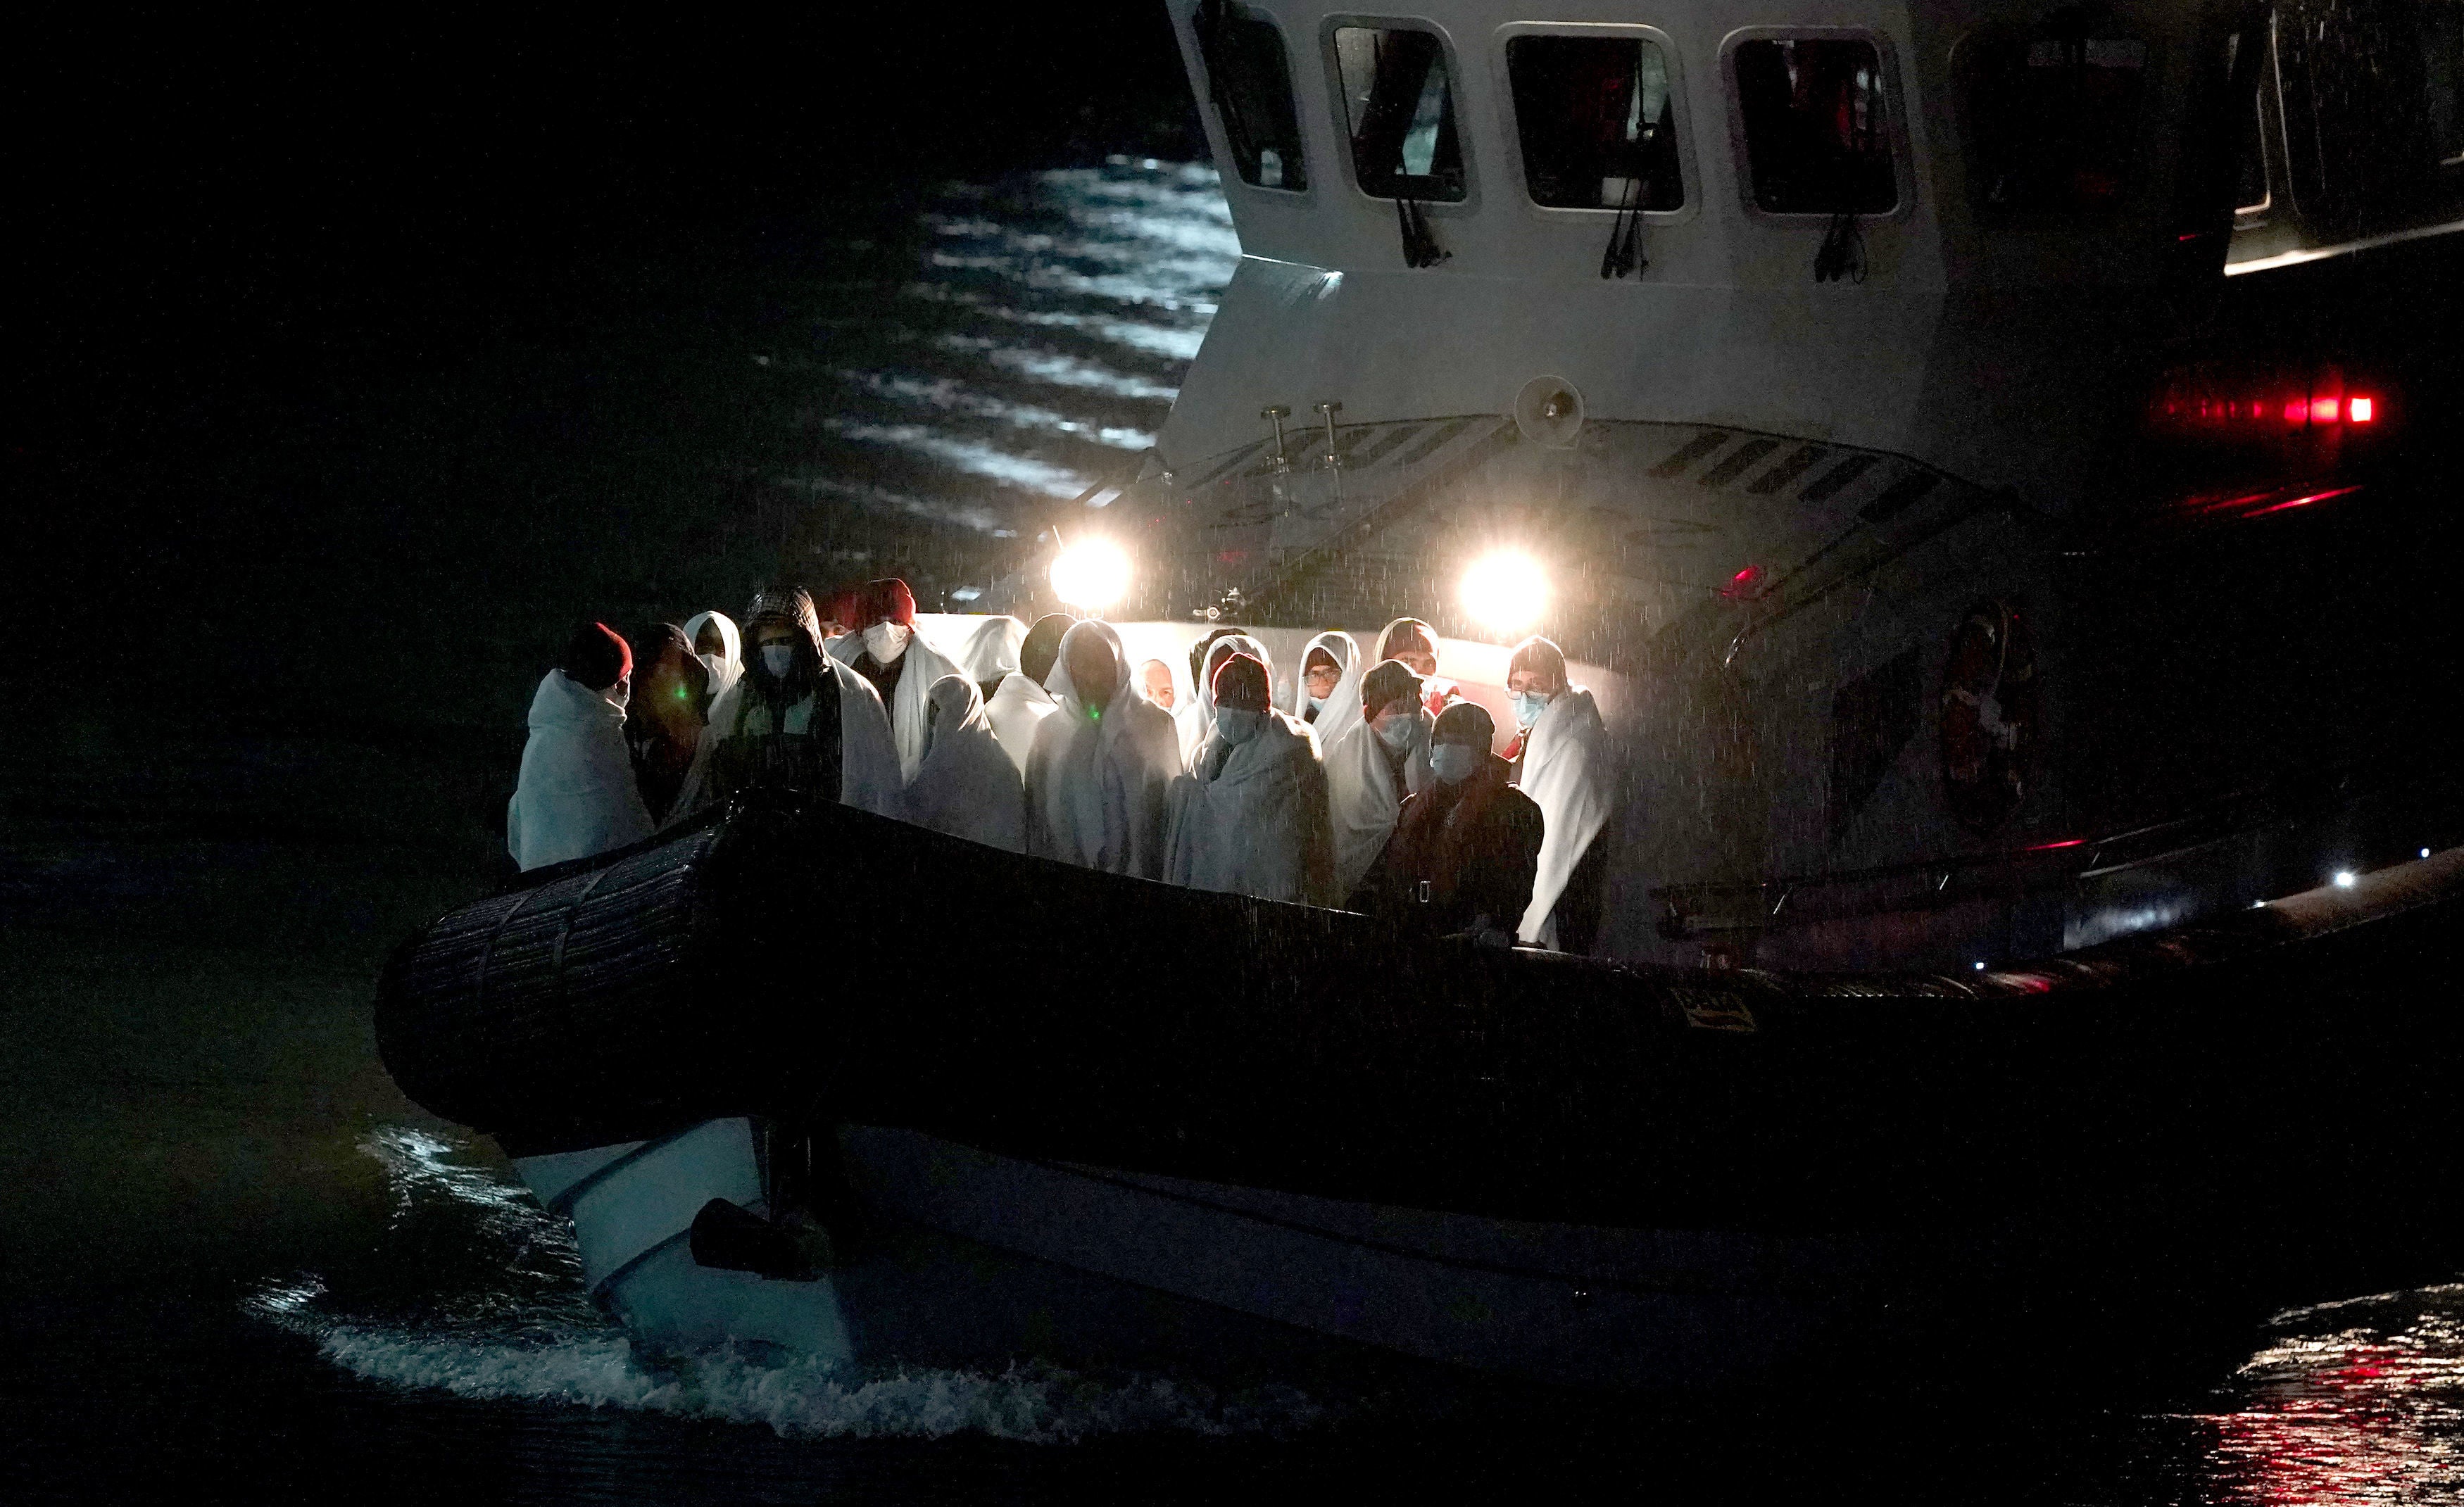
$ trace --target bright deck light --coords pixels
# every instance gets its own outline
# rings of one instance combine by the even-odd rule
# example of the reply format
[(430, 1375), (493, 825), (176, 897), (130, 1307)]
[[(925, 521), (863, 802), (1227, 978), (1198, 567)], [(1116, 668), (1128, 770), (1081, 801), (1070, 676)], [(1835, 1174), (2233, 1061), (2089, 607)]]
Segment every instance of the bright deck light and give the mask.
[(1049, 579), (1056, 595), (1068, 605), (1098, 611), (1118, 601), (1128, 589), (1131, 568), (1127, 556), (1115, 545), (1098, 538), (1067, 546), (1056, 557), (1049, 570)]
[(2336, 873), (2333, 878), (2333, 882), (2336, 886), (2347, 888), (2352, 887), (2356, 881), (2356, 876), (2353, 871), (2343, 870)]
[(1528, 556), (1514, 552), (1505, 552), (1483, 557), (1468, 570), (1462, 584), (1463, 606), (1470, 616), (1491, 629), (1504, 634), (1519, 633), (1537, 622), (1548, 604), (1551, 589), (1544, 570)]

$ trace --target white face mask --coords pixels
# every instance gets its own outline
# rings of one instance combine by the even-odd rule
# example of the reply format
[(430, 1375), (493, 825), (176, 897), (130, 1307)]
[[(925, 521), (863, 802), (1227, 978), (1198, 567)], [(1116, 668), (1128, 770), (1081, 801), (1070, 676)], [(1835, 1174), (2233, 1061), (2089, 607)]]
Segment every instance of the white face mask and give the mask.
[(763, 663), (773, 677), (783, 679), (790, 672), (793, 662), (793, 644), (766, 644), (761, 647)]
[(1429, 720), (1424, 712), (1416, 712), (1409, 715), (1396, 716), (1375, 730), (1375, 734), (1388, 749), (1400, 753), (1408, 750), (1424, 737)]
[(863, 630), (863, 641), (866, 652), (878, 664), (887, 666), (902, 656), (913, 630), (907, 625), (891, 622), (876, 622)]
[(713, 679), (714, 685), (725, 672), (725, 662), (721, 656), (709, 654), (700, 654), (695, 656), (704, 666)]
[(1465, 745), (1447, 743), (1438, 745), (1431, 751), (1430, 761), (1432, 772), (1441, 782), (1451, 784), (1458, 783), (1470, 776), (1479, 766), (1480, 752)]
[(1535, 725), (1552, 698), (1542, 694), (1524, 692), (1512, 694), (1511, 699), (1518, 727), (1528, 730)]
[(1265, 711), (1235, 709), (1219, 709), (1217, 715), (1217, 731), (1227, 743), (1238, 745), (1250, 740), (1262, 731), (1267, 715)]

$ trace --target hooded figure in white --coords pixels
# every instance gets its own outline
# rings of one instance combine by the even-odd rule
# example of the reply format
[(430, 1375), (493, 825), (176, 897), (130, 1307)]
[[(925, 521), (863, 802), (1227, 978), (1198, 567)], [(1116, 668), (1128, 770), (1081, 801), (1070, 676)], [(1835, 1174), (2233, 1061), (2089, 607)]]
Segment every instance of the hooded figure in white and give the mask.
[(1177, 768), (1177, 744), (1171, 718), (1143, 695), (1114, 629), (1100, 621), (1078, 622), (1063, 638), (1049, 684), (1058, 710), (1038, 726), (1025, 775), (1029, 852), (1095, 869), (1148, 878), (1161, 878), (1164, 866), (1168, 795)]
[(1221, 663), (1234, 653), (1249, 654), (1266, 667), (1271, 681), (1273, 660), (1262, 643), (1244, 634), (1232, 633), (1209, 643), (1201, 659), (1199, 672), (1190, 703), (1174, 712), (1182, 772), (1191, 771), (1215, 732), (1214, 677)]
[[(1508, 688), (1518, 723), (1526, 730), (1517, 786), (1541, 811), (1545, 823), (1530, 904), (1518, 928), (1519, 941), (1554, 950), (1561, 949), (1560, 904), (1609, 817), (1613, 799), (1613, 775), (1604, 724), (1591, 691), (1568, 683), (1563, 654), (1552, 642), (1534, 636), (1517, 646), (1509, 660)], [(1588, 948), (1590, 936), (1570, 939)], [(1584, 929), (1596, 929), (1595, 914)]]
[[(1299, 674), (1291, 690), (1290, 704), (1282, 710), (1310, 727), (1322, 751), (1331, 751), (1361, 717), (1360, 682), (1369, 667), (1356, 642), (1347, 633), (1331, 629), (1312, 638), (1302, 651)], [(1323, 698), (1312, 697), (1309, 678), (1312, 655), (1321, 650), (1334, 662), (1336, 679), (1333, 687)]]
[(1434, 781), (1429, 763), (1432, 720), (1421, 704), (1422, 683), (1401, 662), (1388, 661), (1372, 669), (1362, 680), (1362, 715), (1326, 755), (1336, 903), (1341, 904), (1356, 890), (1387, 846), (1405, 797), (1427, 788)]
[[(688, 620), (683, 628), (686, 637), (693, 645), (695, 655), (710, 672), (708, 694), (713, 701), (735, 684), (744, 671), (740, 635), (737, 623), (721, 612), (706, 611)], [(718, 640), (719, 651), (714, 654), (703, 649), (704, 637), (713, 635)]]
[(508, 850), (522, 871), (610, 851), (652, 835), (655, 828), (637, 786), (623, 732), (629, 695), (630, 647), (602, 624), (592, 623), (577, 634), (559, 667), (550, 669), (539, 683), (528, 714), (528, 732), (517, 790), (507, 808)]
[(1005, 614), (987, 618), (968, 635), (955, 657), (963, 674), (978, 685), (983, 696), (988, 699), (1007, 675), (1020, 669), (1020, 650), (1027, 631), (1026, 624)]
[(922, 759), (928, 738), (926, 723), (931, 687), (944, 676), (960, 672), (957, 664), (926, 642), (913, 628), (914, 605), (909, 586), (895, 578), (868, 582), (859, 597), (859, 614), (863, 621), (855, 631), (828, 642), (828, 652), (871, 681), (890, 715), (902, 780), (912, 779)]
[(693, 762), (668, 820), (671, 825), (748, 785), (776, 782), (809, 790), (816, 775), (809, 759), (827, 756), (826, 740), (814, 729), (823, 695), (836, 700), (837, 792), (840, 802), (892, 819), (903, 815), (902, 781), (887, 715), (876, 689), (864, 677), (833, 663), (822, 652), (818, 615), (807, 592), (798, 589), (757, 594), (746, 619), (759, 663), (713, 703)]
[(1309, 727), (1271, 708), (1265, 667), (1245, 654), (1234, 654), (1221, 660), (1216, 677), (1216, 731), (1194, 770), (1173, 782), (1167, 880), (1190, 887), (1297, 903), (1333, 905), (1333, 879), (1325, 776)]
[(1077, 620), (1067, 614), (1055, 613), (1040, 618), (1020, 644), (1019, 667), (1004, 677), (986, 706), (986, 715), (1003, 750), (1023, 778), (1038, 726), (1056, 710), (1056, 703), (1044, 683), (1053, 672), (1063, 636)]
[(1024, 852), (1024, 807), (1021, 775), (1000, 745), (984, 713), (979, 689), (966, 675), (949, 675), (929, 688), (928, 749), (905, 794), (907, 819), (915, 824), (1012, 852)]

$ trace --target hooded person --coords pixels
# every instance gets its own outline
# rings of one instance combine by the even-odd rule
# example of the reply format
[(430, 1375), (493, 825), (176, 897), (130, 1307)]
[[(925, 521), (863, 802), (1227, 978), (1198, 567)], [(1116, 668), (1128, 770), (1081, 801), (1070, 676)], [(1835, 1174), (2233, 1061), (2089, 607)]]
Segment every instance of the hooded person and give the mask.
[(1312, 728), (1322, 750), (1331, 750), (1360, 718), (1360, 684), (1372, 662), (1366, 662), (1356, 642), (1346, 632), (1331, 629), (1311, 639), (1302, 651), (1300, 675), (1291, 691), (1291, 704), (1283, 710)]
[(1545, 830), (1540, 808), (1507, 782), (1511, 766), (1492, 753), (1494, 722), (1479, 704), (1461, 700), (1439, 715), (1432, 730), (1431, 785), (1404, 799), (1393, 836), (1366, 885), (1375, 909), (1441, 934), (1468, 933), (1487, 945), (1511, 946), (1517, 922), (1529, 907)]
[(823, 652), (817, 613), (808, 593), (800, 588), (770, 588), (758, 594), (744, 616), (752, 649), (742, 677), (715, 701), (670, 823), (751, 788), (791, 790), (891, 817), (902, 815), (902, 782), (887, 712), (870, 682)]
[(528, 713), (528, 732), (516, 791), (507, 811), (507, 849), (523, 871), (611, 851), (650, 836), (655, 829), (636, 783), (624, 733), (632, 667), (631, 646), (604, 623), (590, 622), (578, 628), (557, 665), (542, 677)]
[(1065, 612), (1042, 616), (1026, 633), (1019, 651), (1019, 668), (1005, 676), (986, 707), (987, 719), (1005, 753), (1023, 778), (1038, 725), (1056, 710), (1056, 703), (1045, 685), (1053, 672), (1063, 637), (1077, 620)]
[(1540, 809), (1548, 825), (1530, 902), (1517, 930), (1525, 943), (1571, 952), (1588, 952), (1596, 939), (1605, 889), (1605, 848), (1597, 841), (1609, 816), (1615, 792), (1604, 723), (1589, 689), (1570, 684), (1562, 649), (1545, 637), (1532, 636), (1515, 646), (1509, 659), (1507, 686), (1521, 730), (1517, 785)]
[(956, 657), (962, 672), (979, 687), (982, 702), (989, 703), (1007, 675), (1021, 668), (1020, 650), (1028, 626), (1013, 616), (996, 615), (987, 618), (971, 632)]
[(714, 700), (734, 685), (743, 672), (743, 657), (739, 631), (736, 622), (715, 610), (699, 613), (688, 620), (681, 630), (710, 673), (709, 697)]
[(918, 825), (1012, 852), (1024, 852), (1024, 808), (1021, 775), (1001, 748), (986, 717), (979, 688), (965, 674), (953, 674), (936, 681), (927, 693), (928, 746), (923, 759), (904, 791), (907, 819)]
[(1432, 720), (1420, 703), (1420, 680), (1397, 660), (1376, 666), (1361, 681), (1359, 718), (1326, 755), (1334, 890), (1353, 908), (1363, 908), (1367, 900), (1353, 898), (1388, 843), (1405, 797), (1426, 788), (1432, 781), (1428, 759)]
[(893, 578), (870, 581), (863, 588), (855, 609), (859, 621), (852, 632), (828, 644), (829, 652), (873, 684), (890, 716), (902, 779), (911, 779), (922, 758), (927, 739), (926, 722), (930, 687), (944, 675), (959, 673), (958, 666), (914, 632), (914, 601), (906, 581)]
[(1249, 654), (1234, 653), (1220, 660), (1214, 681), (1215, 732), (1193, 771), (1174, 780), (1165, 879), (1189, 887), (1296, 903), (1330, 905), (1335, 900), (1325, 777), (1315, 742), (1305, 724), (1272, 708), (1266, 666)]
[(712, 673), (683, 630), (663, 622), (635, 636), (643, 650), (635, 670), (635, 687), (624, 731), (641, 796), (653, 820), (663, 819), (671, 809), (695, 754), (711, 700)]
[(1222, 661), (1233, 653), (1245, 653), (1266, 666), (1271, 684), (1273, 659), (1261, 642), (1237, 629), (1219, 629), (1199, 648), (1192, 650), (1195, 673), (1193, 696), (1187, 706), (1175, 711), (1175, 719), (1182, 771), (1194, 770), (1198, 759), (1214, 735), (1215, 710), (1212, 680)]
[(1433, 717), (1463, 697), (1457, 683), (1438, 675), (1437, 633), (1425, 621), (1410, 618), (1397, 618), (1382, 629), (1370, 658), (1373, 665), (1391, 659), (1399, 661), (1422, 680), (1423, 704)]
[(1158, 879), (1164, 871), (1168, 793), (1178, 769), (1173, 722), (1138, 687), (1114, 628), (1099, 620), (1077, 622), (1064, 635), (1048, 685), (1057, 708), (1038, 725), (1024, 778), (1029, 852), (1104, 871)]

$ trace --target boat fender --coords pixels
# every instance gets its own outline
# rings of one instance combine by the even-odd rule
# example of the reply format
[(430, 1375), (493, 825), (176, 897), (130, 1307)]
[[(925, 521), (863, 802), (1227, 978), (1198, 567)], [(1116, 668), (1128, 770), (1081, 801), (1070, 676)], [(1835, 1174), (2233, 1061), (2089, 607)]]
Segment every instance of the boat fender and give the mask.
[(818, 1224), (788, 1228), (722, 1198), (711, 1198), (696, 1214), (690, 1230), (690, 1250), (694, 1263), (705, 1268), (748, 1272), (771, 1279), (810, 1280), (816, 1272), (833, 1265), (828, 1234)]

